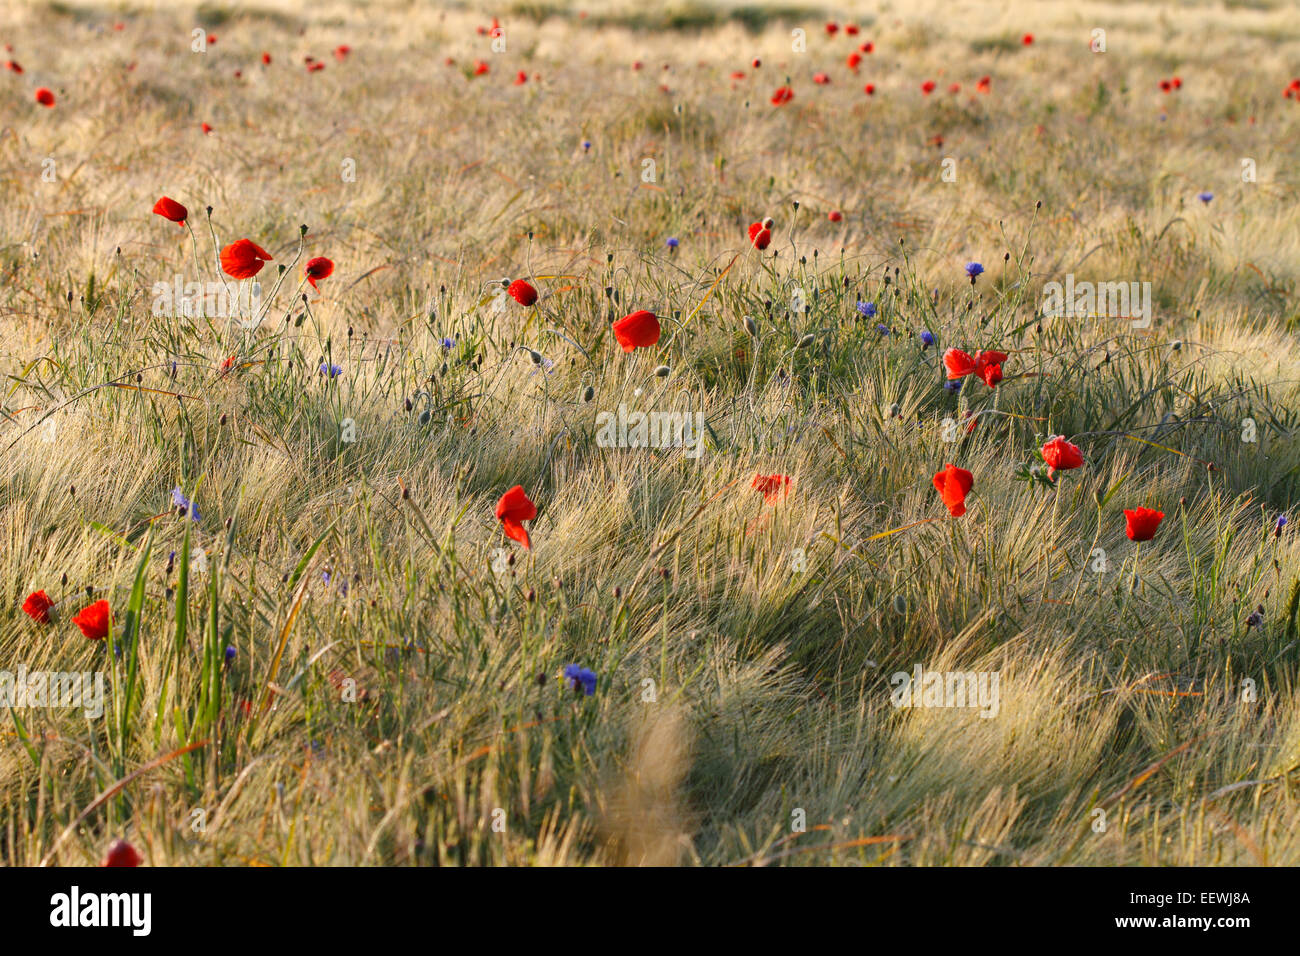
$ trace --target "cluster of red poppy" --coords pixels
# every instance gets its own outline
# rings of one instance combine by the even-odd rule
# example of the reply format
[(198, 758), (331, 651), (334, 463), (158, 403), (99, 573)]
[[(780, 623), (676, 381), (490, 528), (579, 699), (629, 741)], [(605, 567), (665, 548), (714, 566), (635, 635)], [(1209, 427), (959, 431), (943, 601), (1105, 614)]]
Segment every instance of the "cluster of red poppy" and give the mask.
[(1289, 99), (1294, 98), (1300, 102), (1300, 78), (1295, 78), (1291, 82), (1284, 91), (1284, 97)]
[(1166, 94), (1181, 88), (1182, 82), (1180, 77), (1174, 76), (1173, 78), (1161, 80), (1158, 87)]
[[(81, 609), (71, 620), (82, 632), (85, 637), (92, 640), (100, 640), (108, 636), (111, 617), (110, 606), (108, 600), (98, 600)], [(42, 624), (52, 623), (50, 613), (56, 606), (42, 588), (29, 594), (22, 605), (21, 610), (35, 621)]]
[(943, 359), (949, 380), (960, 379), (968, 375), (973, 375), (983, 381), (990, 388), (995, 387), (1002, 379), (1002, 363), (1006, 361), (1007, 355), (1001, 352), (990, 350), (978, 352), (974, 359), (965, 351), (951, 347), (945, 352)]
[[(974, 481), (972, 473), (950, 463), (933, 476), (932, 482), (952, 517), (959, 517), (966, 513), (966, 499), (973, 487)], [(1049, 481), (1057, 472), (1082, 467), (1084, 461), (1081, 449), (1061, 436), (1052, 436), (1039, 450), (1048, 467)], [(1153, 538), (1164, 516), (1163, 512), (1141, 506), (1135, 509), (1125, 509), (1126, 537), (1137, 542), (1149, 541)]]

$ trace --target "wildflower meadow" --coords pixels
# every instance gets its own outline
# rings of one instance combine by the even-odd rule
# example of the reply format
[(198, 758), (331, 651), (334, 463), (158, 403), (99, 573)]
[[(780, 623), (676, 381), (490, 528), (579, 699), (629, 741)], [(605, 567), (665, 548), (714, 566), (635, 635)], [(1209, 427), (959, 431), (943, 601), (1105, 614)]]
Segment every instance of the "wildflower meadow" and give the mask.
[(1195, 866), (1300, 864), (1300, 548), (1295, 540), (1300, 471), (1300, 25), (1286, 2), (1077, 3), (521, 0), (501, 6), (362, 0), (160, 3), (11, 0), (0, 6), (0, 583), (0, 861), (15, 866)]

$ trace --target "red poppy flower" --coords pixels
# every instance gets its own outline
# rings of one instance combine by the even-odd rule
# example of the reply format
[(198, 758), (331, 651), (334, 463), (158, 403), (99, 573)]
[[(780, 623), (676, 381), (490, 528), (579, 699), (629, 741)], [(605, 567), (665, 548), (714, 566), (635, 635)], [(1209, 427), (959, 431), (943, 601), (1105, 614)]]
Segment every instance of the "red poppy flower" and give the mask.
[(994, 388), (1003, 378), (1001, 363), (979, 363), (977, 359), (977, 366), (975, 374), (984, 381), (989, 388)]
[(961, 87), (959, 83), (954, 82), (949, 86), (948, 91), (949, 93), (954, 95), (960, 93)]
[(334, 270), (334, 263), (326, 257), (314, 257), (306, 263), (304, 274), (312, 288), (318, 289), (317, 280), (328, 278)]
[(828, 22), (825, 26), (825, 30), (828, 35), (833, 35), (837, 33), (839, 29), (839, 25), (834, 22)]
[(208, 34), (206, 41), (209, 44), (216, 44), (218, 41), (218, 37), (214, 34)]
[(874, 52), (874, 42), (868, 41), (860, 45), (859, 50), (865, 54), (870, 54)]
[(185, 206), (163, 195), (154, 205), (152, 212), (178, 224), (184, 224), (187, 218), (188, 212)]
[(269, 65), (271, 62), (271, 56), (268, 51), (261, 54), (261, 61), (263, 65)]
[(943, 143), (943, 138), (941, 134), (937, 134), (928, 141), (929, 145), (933, 145), (937, 147), (942, 147)]
[(47, 88), (42, 87), (37, 90), (35, 94), (35, 100), (40, 104), (47, 107), (53, 107), (55, 104), (55, 98), (53, 93)]
[(88, 639), (97, 640), (104, 639), (108, 635), (110, 620), (110, 608), (108, 600), (100, 600), (84, 608), (75, 616), (71, 619)]
[(793, 99), (794, 93), (791, 87), (787, 86), (782, 86), (775, 91), (772, 95), (771, 100), (772, 105), (777, 106), (785, 105)]
[(936, 86), (935, 82), (931, 80), (927, 80), (921, 85), (921, 89), (924, 95), (929, 95), (932, 93)]
[(1172, 83), (1168, 80), (1161, 80), (1159, 86), (1163, 92), (1168, 93), (1172, 90)]
[(763, 475), (758, 473), (751, 483), (751, 487), (758, 490), (764, 495), (765, 503), (774, 507), (787, 493), (792, 480), (789, 475), (779, 474)]
[(525, 71), (521, 70), (517, 72), (514, 82), (514, 86), (523, 85), (527, 82), (527, 75)]
[(1005, 362), (1008, 356), (1004, 353), (990, 350), (980, 352), (976, 355), (973, 372), (976, 376), (980, 378), (991, 388), (1002, 380), (1001, 363)]
[(521, 522), (535, 519), (537, 512), (536, 506), (528, 497), (520, 485), (515, 485), (500, 498), (496, 507), (495, 514), (502, 523), (504, 532), (506, 536), (522, 544), (526, 549), (531, 549), (531, 541), (528, 533)]
[(204, 134), (210, 134), (214, 128), (211, 125), (204, 121), (201, 125), (201, 129)]
[(965, 351), (951, 347), (944, 353), (943, 360), (949, 379), (958, 379), (975, 372), (976, 367), (975, 360)]
[(1125, 509), (1126, 523), (1126, 534), (1129, 539), (1139, 542), (1148, 541), (1154, 537), (1156, 531), (1164, 516), (1163, 512), (1142, 507), (1132, 510)]
[(22, 606), (22, 610), (30, 617), (39, 623), (49, 623), (49, 611), (54, 605), (43, 590), (37, 590), (28, 595)]
[(325, 66), (324, 62), (316, 61), (308, 64), (306, 68), (308, 72), (317, 72), (323, 70)]
[(507, 294), (525, 307), (531, 306), (538, 300), (538, 294), (535, 288), (523, 279), (515, 279), (507, 288)]
[(830, 78), (825, 72), (818, 72), (813, 77), (813, 82), (819, 85), (828, 85), (830, 82)]
[(240, 70), (235, 70), (234, 72), (234, 76), (237, 80), (238, 79), (242, 77), (242, 71)]
[(1070, 470), (1083, 466), (1083, 458), (1079, 447), (1065, 440), (1063, 436), (1053, 436), (1041, 447), (1041, 453), (1048, 466), (1048, 476), (1050, 481), (1057, 470)]
[(233, 368), (235, 360), (235, 356), (232, 355), (223, 360), (220, 366), (220, 371), (224, 374)]
[(828, 220), (832, 222), (838, 222), (842, 221), (843, 217), (842, 213), (838, 210), (831, 210), (828, 214)]
[(17, 74), (23, 74), (23, 69), (19, 63), (13, 60), (8, 60), (5, 66), (11, 71)]
[(1031, 45), (1034, 41), (1034, 37), (1032, 33), (1026, 33), (1022, 38), (1022, 43), (1026, 46)]
[(643, 67), (642, 61), (634, 61), (631, 68), (635, 71), (640, 71)]
[(632, 353), (636, 347), (651, 347), (658, 343), (661, 333), (661, 326), (654, 313), (647, 310), (639, 310), (620, 319), (611, 325), (616, 339), (626, 353)]
[(730, 75), (731, 80), (736, 81), (745, 79), (746, 75), (743, 71), (733, 71)]
[(339, 46), (334, 50), (334, 54), (337, 60), (343, 61), (350, 52), (350, 46), (344, 44)]
[(752, 223), (748, 229), (748, 236), (753, 246), (761, 251), (767, 248), (771, 240), (771, 229), (775, 222), (769, 217), (760, 222)]
[(846, 35), (855, 36), (859, 34), (859, 27), (855, 24), (849, 24), (844, 27)]
[(966, 512), (965, 499), (973, 485), (973, 475), (969, 471), (947, 464), (944, 470), (934, 475), (933, 484), (940, 494), (941, 498), (953, 517), (960, 517)]
[(752, 62), (752, 68), (757, 69), (761, 67), (761, 58), (754, 58)]
[(101, 867), (134, 867), (139, 866), (143, 859), (131, 844), (124, 840), (119, 839), (111, 845)]
[(481, 60), (475, 61), (473, 72), (475, 76), (483, 75), (488, 73), (490, 69), (489, 65), (485, 62)]
[(1181, 88), (1182, 82), (1180, 77), (1176, 76), (1172, 78), (1172, 84), (1174, 89), (1178, 89)]
[(257, 275), (268, 261), (272, 261), (273, 257), (254, 242), (245, 238), (229, 245), (220, 252), (221, 268), (231, 277), (242, 280)]
[(864, 93), (869, 96), (874, 95), (875, 87), (873, 83), (869, 83), (864, 86)]
[(848, 68), (856, 72), (858, 69), (862, 59), (861, 54), (855, 51), (849, 54), (846, 61)]
[(979, 79), (976, 85), (976, 92), (986, 94), (990, 92), (991, 86), (991, 76), (985, 75)]

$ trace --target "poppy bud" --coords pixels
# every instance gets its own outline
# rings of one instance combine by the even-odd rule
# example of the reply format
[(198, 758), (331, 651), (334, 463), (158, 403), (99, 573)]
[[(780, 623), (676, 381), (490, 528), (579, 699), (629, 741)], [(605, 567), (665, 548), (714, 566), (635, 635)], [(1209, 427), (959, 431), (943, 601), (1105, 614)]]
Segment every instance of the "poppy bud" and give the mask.
[(537, 685), (540, 687), (544, 687), (546, 683), (547, 679), (547, 674), (544, 672), (538, 672), (536, 679)]
[(746, 332), (753, 337), (757, 337), (758, 331), (756, 323), (750, 316), (747, 315), (743, 317), (743, 324)]
[(616, 586), (613, 591), (613, 595), (616, 600), (621, 598), (622, 594), (621, 587)]
[(420, 425), (427, 425), (431, 419), (431, 413), (427, 410), (422, 411), (418, 417), (418, 421)]
[(515, 553), (513, 551), (508, 554), (507, 562), (508, 566), (514, 566), (516, 559)]
[(68, 579), (66, 572), (63, 572), (61, 579), (61, 586), (66, 588)]
[(1182, 346), (1181, 340), (1175, 340), (1171, 345), (1172, 351), (1180, 351)]
[(535, 602), (536, 598), (536, 593), (534, 588), (530, 588), (526, 595), (526, 601), (531, 603)]
[(893, 403), (890, 407), (889, 413), (891, 418), (900, 416), (901, 411), (900, 407), (898, 403)]
[(299, 228), (300, 230), (300, 235), (305, 236), (308, 230), (308, 226), (305, 224), (301, 224)]
[(219, 424), (223, 426), (227, 423), (228, 418), (227, 413), (222, 413), (219, 419)]
[(907, 601), (905, 596), (901, 595), (897, 595), (894, 599), (894, 609), (899, 615), (907, 613)]
[(409, 397), (405, 399), (404, 405), (404, 409), (408, 412), (412, 410), (413, 404)]
[(665, 365), (657, 366), (654, 371), (655, 376), (661, 378), (666, 378), (670, 373), (670, 368)]
[(410, 492), (408, 488), (404, 486), (402, 489), (402, 496), (401, 496), (403, 500), (409, 500), (410, 496)]
[(206, 212), (209, 217), (210, 217), (213, 211), (213, 207), (210, 205), (206, 207)]
[(583, 402), (589, 402), (594, 398), (595, 388), (589, 385), (585, 389), (583, 393)]
[(808, 333), (801, 338), (797, 344), (797, 349), (803, 349), (812, 345), (815, 339), (815, 335), (812, 333)]
[(533, 350), (529, 350), (530, 359), (534, 365), (542, 365), (542, 356), (537, 352)]

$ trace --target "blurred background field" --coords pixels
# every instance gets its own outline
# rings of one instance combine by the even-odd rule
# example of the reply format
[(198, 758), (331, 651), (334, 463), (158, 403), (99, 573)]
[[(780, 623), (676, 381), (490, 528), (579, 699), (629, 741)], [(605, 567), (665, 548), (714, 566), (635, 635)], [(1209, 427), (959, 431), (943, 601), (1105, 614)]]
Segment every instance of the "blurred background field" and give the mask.
[[(152, 865), (548, 865), (552, 864), (1145, 865), (1300, 864), (1296, 496), (1300, 488), (1299, 95), (1285, 95), (1300, 60), (1300, 31), (1291, 4), (1018, 3), (440, 5), (326, 3), (102, 4), (9, 2), (0, 11), (0, 42), (23, 71), (0, 71), (0, 534), (0, 670), (105, 671), (114, 686), (107, 716), (93, 721), (68, 708), (0, 713), (0, 860), (92, 865), (122, 836)], [(155, 283), (217, 280), (215, 244), (248, 236), (290, 271), (265, 323), (154, 315)], [(598, 447), (596, 416), (619, 407), (701, 410), (709, 425), (703, 453)], [(1152, 283), (1154, 322), (1041, 316), (1040, 289), (1065, 277)], [(924, 669), (999, 673), (998, 714), (891, 706), (891, 674)], [(1003, 382), (945, 390), (941, 353), (949, 347), (1006, 351)], [(530, 552), (504, 538), (492, 509), (518, 483), (538, 505)], [(644, 307), (663, 317), (659, 345), (625, 355), (609, 321)], [(1047, 485), (1030, 472), (1048, 435), (1080, 445), (1087, 464)], [(975, 475), (966, 515), (949, 518), (930, 481), (950, 461)], [(111, 601), (118, 653), (69, 622), (91, 598)], [(1165, 512), (1157, 537), (1139, 548), (1125, 537), (1123, 508)], [(500, 278), (528, 278), (542, 295), (533, 309), (499, 297)], [(196, 237), (149, 212), (162, 194), (187, 205)], [(790, 475), (789, 494), (772, 506), (750, 486), (755, 473)], [(53, 623), (39, 625), (18, 609), (37, 588), (59, 603)], [(564, 689), (565, 664), (596, 671), (594, 696)], [(306, 256), (336, 263), (317, 291), (299, 281)], [(746, 227), (768, 215), (776, 222), (765, 254), (749, 247)], [(192, 522), (172, 507), (176, 486), (200, 509)]]

